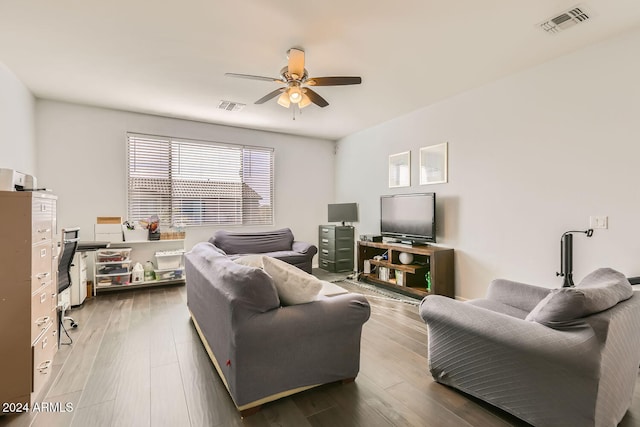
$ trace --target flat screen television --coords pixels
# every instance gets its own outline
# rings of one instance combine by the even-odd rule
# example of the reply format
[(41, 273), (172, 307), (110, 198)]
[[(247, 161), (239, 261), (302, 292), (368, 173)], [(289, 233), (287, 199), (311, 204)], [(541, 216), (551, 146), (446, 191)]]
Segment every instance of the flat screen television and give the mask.
[(393, 239), (402, 243), (415, 244), (436, 243), (436, 193), (422, 193), (420, 194), (406, 194), (381, 196), (380, 200), (381, 212), (381, 220), (380, 224), (382, 236)]
[(338, 204), (328, 204), (328, 222), (341, 222), (344, 226), (345, 222), (358, 222), (358, 214), (357, 203), (342, 203)]

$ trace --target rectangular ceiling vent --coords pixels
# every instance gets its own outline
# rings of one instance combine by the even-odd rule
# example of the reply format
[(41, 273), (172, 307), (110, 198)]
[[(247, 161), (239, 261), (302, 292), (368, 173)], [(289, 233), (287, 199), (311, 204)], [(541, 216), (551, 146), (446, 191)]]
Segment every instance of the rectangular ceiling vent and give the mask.
[(549, 34), (554, 34), (567, 29), (577, 24), (585, 22), (591, 18), (591, 14), (587, 12), (583, 6), (575, 7), (564, 12), (539, 24), (539, 26)]
[(246, 105), (246, 104), (239, 103), (230, 101), (221, 100), (218, 106), (218, 108), (223, 110), (230, 111), (234, 111), (234, 112), (242, 110)]

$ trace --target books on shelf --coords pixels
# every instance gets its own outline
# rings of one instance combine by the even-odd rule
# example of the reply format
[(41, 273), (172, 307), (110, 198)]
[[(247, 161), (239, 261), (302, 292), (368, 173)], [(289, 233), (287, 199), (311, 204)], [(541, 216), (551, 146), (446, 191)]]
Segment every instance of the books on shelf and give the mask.
[(378, 269), (378, 275), (379, 279), (385, 281), (389, 281), (390, 277), (390, 269), (387, 267), (379, 266)]

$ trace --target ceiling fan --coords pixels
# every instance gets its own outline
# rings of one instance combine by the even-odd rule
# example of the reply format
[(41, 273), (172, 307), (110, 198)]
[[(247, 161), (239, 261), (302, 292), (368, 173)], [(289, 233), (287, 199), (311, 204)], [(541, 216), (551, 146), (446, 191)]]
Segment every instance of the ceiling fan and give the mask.
[(308, 73), (305, 67), (305, 51), (299, 48), (292, 48), (287, 51), (288, 59), (288, 64), (280, 70), (280, 78), (275, 78), (243, 74), (227, 73), (224, 75), (232, 77), (274, 82), (284, 86), (269, 93), (255, 102), (255, 104), (262, 104), (274, 98), (279, 95), (277, 102), (283, 107), (288, 108), (293, 104), (299, 108), (303, 108), (313, 103), (321, 107), (325, 107), (329, 105), (327, 101), (312, 89), (306, 86), (328, 86), (351, 85), (360, 84), (362, 81), (361, 77), (348, 77), (344, 76), (322, 77), (308, 77)]

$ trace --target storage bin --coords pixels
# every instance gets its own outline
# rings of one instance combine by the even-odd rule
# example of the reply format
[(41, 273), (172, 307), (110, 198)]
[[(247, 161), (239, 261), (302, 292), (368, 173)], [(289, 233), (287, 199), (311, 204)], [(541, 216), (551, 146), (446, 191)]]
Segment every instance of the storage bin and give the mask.
[(130, 256), (131, 248), (120, 248), (116, 249), (101, 249), (96, 252), (97, 262), (115, 262), (128, 261)]
[(94, 237), (95, 241), (105, 241), (113, 243), (122, 242), (123, 240), (122, 229), (120, 224), (94, 224)]
[(124, 274), (129, 272), (130, 261), (123, 263), (113, 263), (111, 262), (107, 264), (96, 263), (96, 274), (102, 275), (109, 274)]
[(176, 269), (154, 269), (156, 280), (178, 280), (183, 278), (184, 274), (184, 268), (180, 268)]
[(185, 250), (174, 250), (172, 251), (159, 251), (155, 253), (157, 263), (158, 270), (176, 269), (182, 265), (182, 260)]
[(96, 274), (97, 287), (100, 287), (116, 285), (128, 285), (130, 282), (130, 273), (128, 272), (123, 274), (103, 275)]
[(138, 229), (130, 230), (123, 226), (124, 240), (128, 242), (131, 241), (148, 241), (148, 229)]

